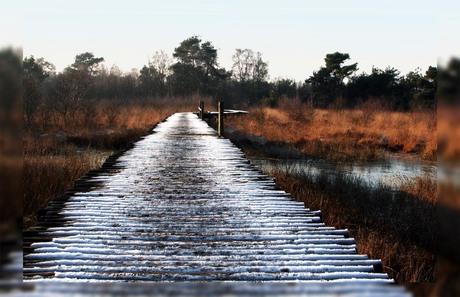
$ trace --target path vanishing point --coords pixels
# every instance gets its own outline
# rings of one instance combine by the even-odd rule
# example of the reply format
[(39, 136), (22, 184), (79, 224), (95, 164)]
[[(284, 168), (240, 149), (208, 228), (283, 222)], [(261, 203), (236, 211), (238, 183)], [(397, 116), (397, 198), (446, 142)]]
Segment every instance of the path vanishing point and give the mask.
[[(192, 113), (177, 113), (156, 126), (152, 134), (146, 136), (104, 169), (89, 174), (79, 182), (73, 191), (53, 201), (41, 213), (37, 225), (24, 233), (24, 260), (23, 265), (24, 281), (28, 283), (58, 283), (62, 281), (75, 283), (98, 282), (153, 283), (166, 282), (201, 283), (200, 290), (204, 290), (206, 282), (219, 282), (224, 286), (252, 283), (260, 290), (263, 283), (271, 289), (266, 292), (279, 293), (284, 284), (296, 282), (287, 292), (301, 293), (305, 290), (324, 290), (326, 282), (328, 290), (346, 290), (343, 292), (372, 292), (387, 296), (406, 296), (407, 292), (393, 283), (381, 269), (381, 261), (369, 259), (366, 255), (357, 253), (354, 239), (349, 237), (347, 230), (340, 230), (322, 223), (319, 211), (309, 209), (276, 186), (274, 181), (252, 166), (244, 154), (227, 139), (218, 137), (214, 130)], [(195, 287), (189, 284), (189, 291)]]

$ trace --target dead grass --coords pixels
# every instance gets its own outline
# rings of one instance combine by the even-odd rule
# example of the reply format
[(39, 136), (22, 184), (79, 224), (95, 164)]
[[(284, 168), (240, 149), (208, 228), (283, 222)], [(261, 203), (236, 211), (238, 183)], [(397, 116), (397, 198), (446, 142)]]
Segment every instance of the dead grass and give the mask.
[[(291, 194), (300, 201), (304, 201), (307, 207), (311, 209), (321, 209), (323, 221), (328, 225), (348, 229), (351, 236), (356, 239), (359, 253), (367, 254), (372, 258), (381, 259), (384, 270), (392, 278), (401, 283), (408, 282), (432, 282), (436, 280), (436, 218), (435, 197), (430, 197), (430, 203), (426, 203), (425, 200), (402, 191), (396, 193), (382, 186), (370, 188), (358, 180), (344, 175), (339, 175), (334, 178), (326, 174), (315, 175), (306, 173), (273, 171), (269, 174), (275, 176), (279, 186)], [(432, 187), (432, 183), (421, 188)]]
[(110, 152), (93, 152), (88, 152), (63, 155), (24, 156), (23, 182), (24, 196), (23, 215), (25, 228), (29, 227), (35, 224), (36, 215), (38, 210), (44, 208), (51, 198), (61, 194), (73, 186), (75, 181), (85, 174), (88, 170), (99, 168), (105, 160), (110, 154)]
[(433, 282), (437, 279), (436, 262), (436, 254), (418, 246), (391, 235), (387, 233), (383, 234), (375, 230), (370, 230), (367, 228), (361, 228), (358, 230), (350, 230), (351, 235), (354, 237), (357, 243), (357, 249), (359, 253), (366, 254), (371, 258), (382, 259), (383, 269), (388, 275), (399, 283), (410, 283)]
[(402, 191), (420, 199), (426, 202), (434, 205), (438, 203), (439, 199), (437, 180), (427, 175), (421, 175), (423, 176), (418, 176), (414, 178), (403, 177), (399, 177), (400, 182), (398, 188)]
[(317, 157), (341, 161), (358, 159), (367, 160), (382, 157), (382, 150), (410, 153), (415, 153), (426, 159), (435, 159), (437, 150), (436, 125), (436, 113), (425, 111), (403, 112), (394, 112), (373, 109), (333, 110), (314, 109), (310, 106), (299, 102), (286, 100), (279, 108), (260, 107), (251, 110), (249, 115), (230, 122), (233, 127), (265, 138), (272, 141), (282, 141), (294, 145), (305, 153)]
[[(52, 109), (43, 114), (47, 117), (37, 116), (34, 120), (34, 125), (26, 131), (23, 140), (24, 159), (23, 168), (23, 189), (24, 193), (23, 206), (24, 228), (33, 226), (39, 209), (44, 208), (52, 198), (61, 195), (73, 186), (76, 180), (90, 170), (99, 168), (110, 154), (127, 147), (132, 142), (149, 133), (154, 125), (176, 112), (185, 111), (196, 111), (200, 98), (196, 97), (189, 98), (168, 98), (127, 103), (106, 101), (90, 102), (76, 110), (72, 119), (64, 119)], [(212, 106), (211, 100), (206, 98), (207, 107)]]

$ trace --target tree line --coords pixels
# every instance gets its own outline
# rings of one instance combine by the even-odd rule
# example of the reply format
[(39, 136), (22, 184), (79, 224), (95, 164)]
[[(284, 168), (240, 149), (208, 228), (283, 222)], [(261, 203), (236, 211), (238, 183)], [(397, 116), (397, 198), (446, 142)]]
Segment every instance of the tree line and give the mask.
[(225, 101), (228, 106), (243, 108), (260, 104), (276, 106), (282, 97), (297, 98), (318, 108), (337, 107), (352, 108), (370, 100), (375, 100), (390, 109), (406, 111), (412, 108), (427, 108), (432, 109), (436, 108), (437, 67), (432, 66), (424, 73), (417, 69), (403, 76), (397, 69), (390, 67), (385, 69), (373, 68), (371, 72), (358, 74), (358, 63), (346, 64), (350, 57), (348, 53), (335, 52), (326, 55), (324, 65), (301, 83), (285, 77), (269, 81), (268, 62), (264, 60), (261, 53), (250, 49), (237, 49), (232, 57), (233, 65), (230, 71), (218, 65), (218, 51), (211, 42), (202, 40), (199, 36), (193, 36), (179, 43), (171, 57), (163, 51), (157, 51), (141, 69), (125, 73), (115, 65), (108, 69), (101, 63), (105, 60), (89, 52), (76, 55), (74, 62), (58, 74), (53, 64), (41, 58), (25, 57), (23, 61), (24, 77), (24, 111), (26, 121), (47, 107), (51, 107), (70, 119), (77, 106), (86, 100), (106, 99), (121, 102), (146, 99), (188, 97), (194, 95), (210, 97)]

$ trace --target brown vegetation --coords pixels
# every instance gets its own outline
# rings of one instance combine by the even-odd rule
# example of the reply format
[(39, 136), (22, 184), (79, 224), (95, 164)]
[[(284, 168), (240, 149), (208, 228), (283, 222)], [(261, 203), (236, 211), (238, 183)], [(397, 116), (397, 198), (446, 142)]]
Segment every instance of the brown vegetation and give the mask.
[(284, 99), (278, 108), (261, 107), (252, 109), (247, 117), (240, 117), (230, 120), (230, 125), (240, 130), (263, 137), (271, 141), (281, 141), (289, 143), (306, 154), (317, 157), (333, 160), (368, 160), (382, 157), (383, 151), (392, 151), (418, 154), (422, 157), (428, 159), (435, 159), (437, 150), (436, 125), (436, 113), (431, 111), (393, 112), (375, 106), (369, 103), (358, 109), (314, 109), (308, 105), (292, 99)]
[[(436, 195), (429, 198), (421, 199), (402, 191), (391, 191), (383, 185), (371, 188), (358, 179), (339, 174), (335, 177), (325, 174), (318, 174), (274, 171), (270, 173), (275, 176), (279, 186), (290, 193), (297, 199), (305, 202), (306, 207), (322, 210), (322, 219), (326, 224), (340, 228), (347, 228), (352, 236), (356, 239), (359, 253), (367, 254), (372, 258), (382, 259), (384, 271), (398, 282), (431, 282), (436, 280), (436, 223)], [(430, 193), (436, 193), (436, 183), (429, 183)], [(403, 188), (417, 188), (420, 184), (416, 183), (412, 185), (404, 185)], [(425, 189), (427, 185), (423, 185), (421, 190)]]
[(75, 152), (70, 154), (60, 155), (49, 155), (25, 156), (24, 161), (23, 180), (24, 178), (24, 226), (29, 227), (35, 223), (35, 216), (38, 210), (44, 208), (50, 199), (57, 195), (61, 194), (73, 186), (74, 182), (88, 171), (99, 167), (110, 154), (110, 152), (89, 152), (79, 153)]
[[(33, 128), (26, 130), (23, 142), (24, 151), (23, 186), (24, 195), (23, 206), (24, 211), (23, 215), (25, 228), (34, 225), (38, 210), (44, 207), (52, 198), (62, 194), (74, 185), (75, 181), (90, 170), (99, 168), (108, 156), (114, 152), (124, 148), (130, 143), (149, 133), (153, 126), (174, 112), (195, 110), (199, 100), (197, 97), (188, 99), (166, 99), (125, 104), (121, 102), (111, 101), (86, 102), (80, 105), (71, 118), (64, 119), (61, 114), (50, 109), (37, 114), (33, 121)], [(208, 107), (212, 103), (208, 100)]]
[[(296, 172), (271, 172), (276, 176), (278, 185), (311, 208), (321, 210), (323, 221), (329, 225), (348, 229), (357, 242), (358, 251), (382, 260), (384, 271), (397, 281), (403, 284), (417, 296), (458, 296), (458, 276), (460, 259), (458, 251), (459, 241), (458, 236), (459, 201), (458, 178), (458, 131), (458, 110), (438, 110), (438, 118), (431, 112), (416, 110), (406, 113), (390, 112), (380, 106), (370, 104), (354, 110), (321, 110), (293, 102), (279, 109), (267, 108), (253, 109), (251, 116), (230, 119), (234, 126), (264, 137), (270, 141), (234, 129), (227, 135), (249, 154), (265, 157), (286, 158), (295, 158), (296, 147), (311, 155), (336, 160), (365, 159), (369, 156), (379, 156), (386, 151), (407, 152), (428, 159), (438, 158), (441, 171), (438, 181), (429, 176), (421, 176), (411, 179), (400, 176), (394, 181), (399, 191), (391, 191), (385, 187), (369, 188), (356, 180), (340, 176), (336, 179), (329, 179), (325, 176), (316, 177), (300, 175)], [(361, 132), (360, 139), (370, 138), (378, 132), (388, 136), (380, 143), (359, 141), (358, 137), (349, 142), (345, 137), (334, 139), (334, 135), (343, 136), (344, 127), (350, 124), (352, 118), (356, 127), (353, 131)], [(350, 147), (350, 155), (345, 158), (336, 153)], [(317, 134), (329, 136), (330, 143), (314, 138)], [(296, 138), (294, 127), (305, 134)], [(439, 152), (436, 136), (439, 132)]]

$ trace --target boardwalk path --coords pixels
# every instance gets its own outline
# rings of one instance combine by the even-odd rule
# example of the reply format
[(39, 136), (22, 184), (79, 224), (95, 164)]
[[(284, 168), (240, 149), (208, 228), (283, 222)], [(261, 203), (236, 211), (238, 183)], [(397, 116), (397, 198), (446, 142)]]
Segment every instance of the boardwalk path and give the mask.
[(135, 147), (119, 158), (117, 164), (120, 168), (116, 174), (101, 174), (92, 178), (103, 185), (88, 192), (75, 193), (65, 203), (57, 202), (50, 204), (44, 220), (38, 225), (37, 234), (25, 239), (27, 250), (24, 260), (24, 279), (29, 280), (40, 279), (82, 281), (92, 280), (111, 281), (206, 281), (235, 280), (256, 281), (303, 280), (307, 281), (355, 279), (373, 283), (391, 282), (386, 274), (374, 272), (374, 267), (381, 262), (356, 253), (354, 239), (347, 237), (347, 231), (324, 226), (319, 217), (319, 212), (310, 210), (300, 202), (296, 202), (285, 192), (277, 189), (274, 182), (252, 167), (239, 149), (226, 139), (217, 137), (215, 132), (191, 113), (180, 113), (159, 124), (151, 135), (136, 143)]

